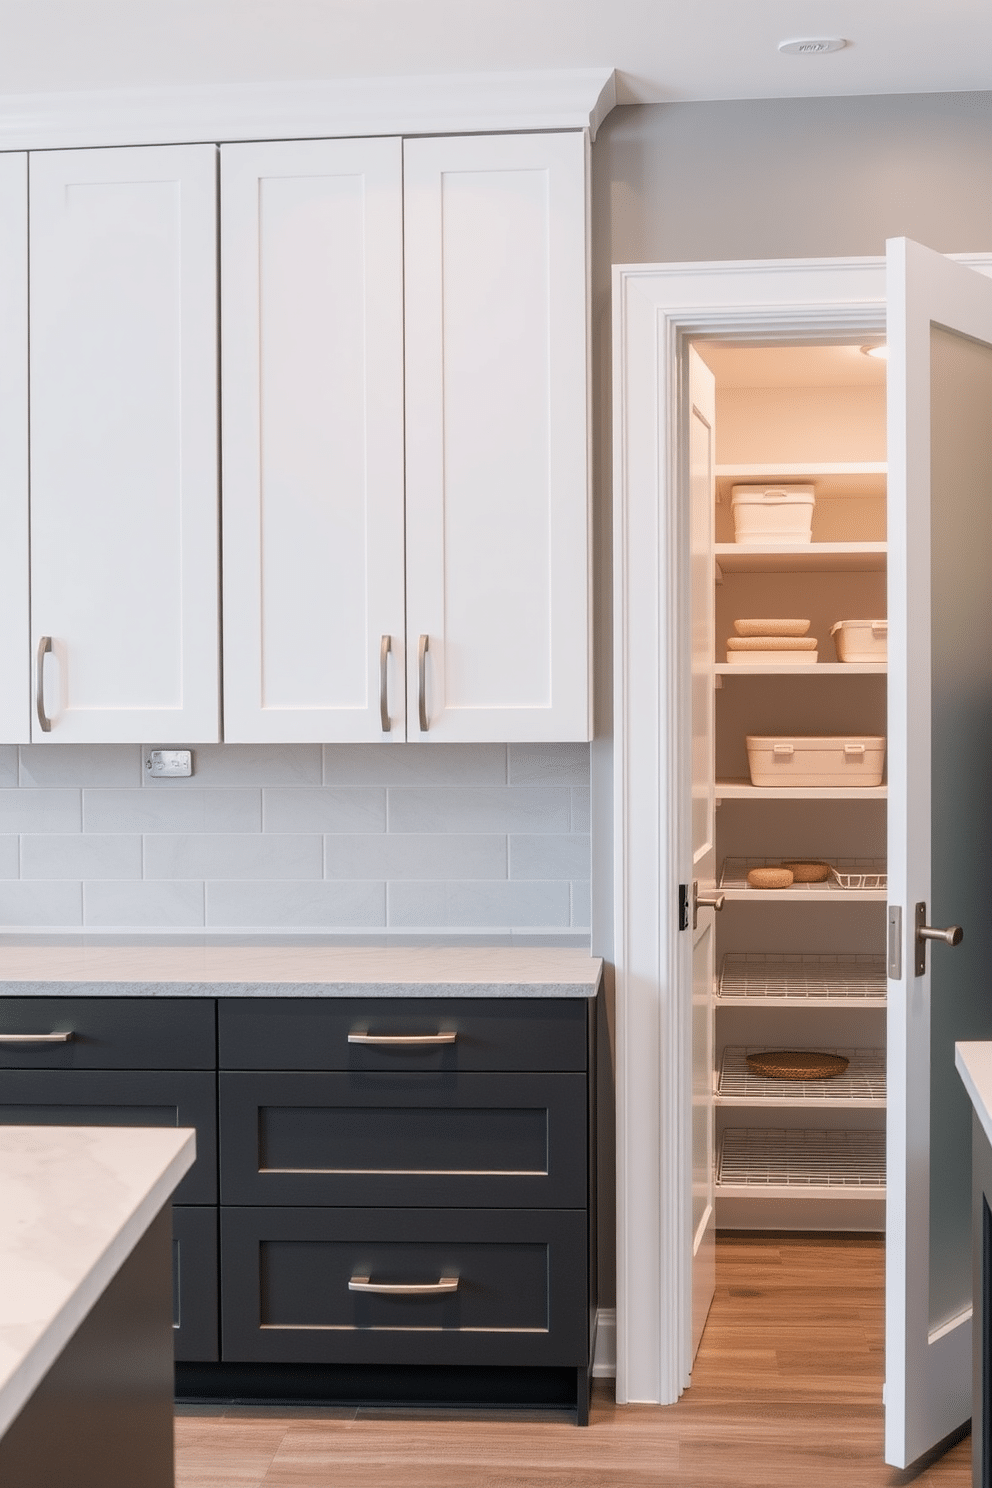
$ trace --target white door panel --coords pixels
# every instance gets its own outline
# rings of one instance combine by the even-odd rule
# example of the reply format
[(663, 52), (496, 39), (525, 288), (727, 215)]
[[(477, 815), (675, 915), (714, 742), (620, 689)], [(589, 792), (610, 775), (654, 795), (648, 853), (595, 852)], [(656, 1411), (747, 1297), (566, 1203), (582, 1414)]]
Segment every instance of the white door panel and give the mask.
[(4, 538), (0, 548), (0, 742), (9, 743), (27, 742), (30, 738), (29, 699), (30, 679), (28, 562), (28, 348), (27, 157), (24, 153), (0, 154), (0, 522)]
[[(411, 737), (435, 740), (564, 740), (589, 738), (587, 374), (586, 141), (581, 133), (408, 140), (404, 144), (405, 200), (407, 495), (407, 666)], [(428, 638), (422, 667), (420, 637)]]
[(210, 741), (218, 738), (216, 228), (216, 150), (208, 145), (37, 153), (30, 164), (31, 322), (31, 598), (33, 644), (52, 638), (45, 669), (45, 706), (53, 727), (46, 733), (40, 717), (33, 726), (36, 741)]
[[(889, 643), (889, 902), (901, 911), (901, 976), (890, 976), (887, 1204), (886, 1459), (905, 1467), (968, 1419), (971, 1413), (970, 1106), (954, 1068), (954, 1041), (992, 1037), (987, 971), (992, 955), (992, 925), (987, 908), (987, 847), (992, 834), (992, 649), (992, 588), (988, 583), (987, 556), (992, 547), (992, 434), (992, 284), (983, 276), (907, 240), (895, 240), (888, 253), (890, 610)], [(914, 911), (925, 903), (929, 925), (965, 927), (960, 948), (929, 944), (924, 974), (916, 974)]]
[[(223, 418), (224, 440), (224, 603), (225, 739), (242, 741), (403, 740), (405, 719), (404, 610), (402, 148), (399, 138), (232, 144), (221, 150)], [(387, 729), (383, 728), (380, 667), (383, 637), (389, 638), (384, 677)]]

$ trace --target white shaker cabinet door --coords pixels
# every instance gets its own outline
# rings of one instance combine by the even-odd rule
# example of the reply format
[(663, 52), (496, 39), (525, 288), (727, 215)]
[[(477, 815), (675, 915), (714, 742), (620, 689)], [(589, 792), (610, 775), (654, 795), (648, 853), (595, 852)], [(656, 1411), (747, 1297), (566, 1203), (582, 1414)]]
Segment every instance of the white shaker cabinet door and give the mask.
[(30, 164), (31, 460), (31, 601), (36, 700), (35, 740), (203, 742), (218, 739), (216, 240), (216, 149), (209, 145), (39, 152)]
[(405, 724), (404, 634), (402, 148), (398, 138), (233, 144), (221, 151), (225, 738), (230, 741), (402, 741)]
[(589, 704), (586, 138), (579, 133), (409, 139), (404, 146), (406, 329), (407, 679), (409, 738), (444, 741), (582, 740), (589, 737)]
[(28, 374), (27, 155), (22, 153), (0, 154), (0, 535), (0, 743), (26, 743), (30, 737), (29, 702), (28, 487)]

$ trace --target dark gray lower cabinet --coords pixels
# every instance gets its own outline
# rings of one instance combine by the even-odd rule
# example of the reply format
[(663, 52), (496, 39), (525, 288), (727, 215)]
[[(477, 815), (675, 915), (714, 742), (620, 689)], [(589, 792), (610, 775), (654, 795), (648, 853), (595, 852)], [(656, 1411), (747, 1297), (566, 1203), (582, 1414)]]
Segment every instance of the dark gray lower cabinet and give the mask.
[(212, 1362), (220, 1359), (219, 1320), (219, 1258), (218, 1211), (216, 1206), (172, 1206), (173, 1234), (172, 1248), (173, 1270), (173, 1318), (175, 1358), (182, 1361)]

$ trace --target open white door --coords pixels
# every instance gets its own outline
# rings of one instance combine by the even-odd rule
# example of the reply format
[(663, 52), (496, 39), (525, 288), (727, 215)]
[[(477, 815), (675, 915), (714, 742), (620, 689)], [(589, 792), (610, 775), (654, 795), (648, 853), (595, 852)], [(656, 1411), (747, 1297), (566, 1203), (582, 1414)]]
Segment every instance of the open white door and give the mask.
[[(954, 1041), (992, 1038), (992, 916), (989, 912), (989, 847), (992, 842), (992, 415), (992, 282), (983, 275), (906, 240), (894, 240), (888, 251), (890, 636), (889, 759), (889, 993), (886, 1346), (886, 1461), (903, 1468), (960, 1426), (971, 1414), (970, 1106), (954, 1070)], [(958, 949), (920, 939), (916, 926), (918, 914), (928, 927), (963, 926), (965, 939)]]
[(715, 619), (713, 595), (714, 461), (715, 382), (712, 372), (690, 346), (688, 371), (691, 640), (691, 833), (692, 859), (688, 914), (692, 948), (692, 1293), (691, 1346), (694, 1359), (715, 1289), (714, 1116), (713, 1000), (715, 939), (713, 908), (697, 904), (697, 895), (713, 904), (716, 865), (715, 830), (714, 660), (715, 654)]

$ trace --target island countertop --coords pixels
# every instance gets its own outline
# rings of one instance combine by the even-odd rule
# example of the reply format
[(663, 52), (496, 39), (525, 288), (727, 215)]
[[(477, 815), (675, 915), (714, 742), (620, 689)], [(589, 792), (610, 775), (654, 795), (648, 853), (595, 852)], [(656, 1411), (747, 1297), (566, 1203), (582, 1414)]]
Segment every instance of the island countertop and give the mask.
[(955, 1049), (955, 1064), (968, 1093), (977, 1116), (988, 1140), (992, 1145), (992, 1041), (956, 1042)]
[(453, 947), (350, 947), (346, 946), (230, 944), (13, 945), (0, 943), (0, 995), (10, 997), (43, 996), (214, 997), (406, 997), (567, 998), (595, 996), (601, 980), (603, 961), (575, 948)]
[(7, 1430), (193, 1162), (195, 1154), (194, 1132), (186, 1129), (0, 1126), (0, 1436)]

